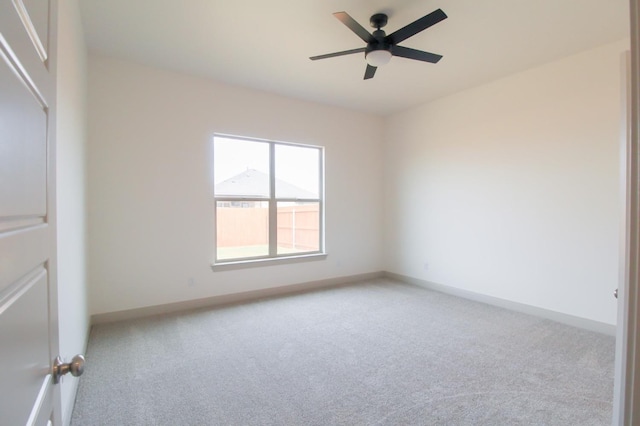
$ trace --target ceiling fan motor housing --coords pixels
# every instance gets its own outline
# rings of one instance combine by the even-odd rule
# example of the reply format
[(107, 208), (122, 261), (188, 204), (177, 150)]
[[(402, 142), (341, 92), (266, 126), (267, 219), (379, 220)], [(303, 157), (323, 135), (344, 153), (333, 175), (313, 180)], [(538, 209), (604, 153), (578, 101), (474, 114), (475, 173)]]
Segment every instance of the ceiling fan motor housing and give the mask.
[(391, 51), (392, 45), (385, 40), (386, 35), (383, 30), (378, 29), (372, 33), (372, 38), (367, 45), (366, 52), (365, 50), (365, 55), (372, 51), (378, 50), (382, 50)]

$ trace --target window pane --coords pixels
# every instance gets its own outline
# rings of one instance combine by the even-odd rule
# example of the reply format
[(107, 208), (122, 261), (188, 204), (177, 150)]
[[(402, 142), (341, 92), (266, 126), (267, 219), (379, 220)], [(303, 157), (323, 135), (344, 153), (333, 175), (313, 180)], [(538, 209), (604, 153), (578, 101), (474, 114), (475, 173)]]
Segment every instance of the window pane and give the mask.
[(219, 137), (214, 137), (214, 169), (215, 197), (240, 197), (263, 198), (269, 197), (269, 144), (267, 143)]
[(320, 150), (314, 148), (283, 145), (275, 145), (275, 162), (276, 198), (305, 199), (319, 199), (319, 160)]
[(320, 251), (320, 227), (319, 202), (302, 203), (284, 202), (277, 202), (277, 254), (285, 254)]
[(268, 202), (256, 201), (219, 201), (217, 203), (216, 218), (217, 248), (217, 260), (265, 256), (269, 255), (268, 220)]

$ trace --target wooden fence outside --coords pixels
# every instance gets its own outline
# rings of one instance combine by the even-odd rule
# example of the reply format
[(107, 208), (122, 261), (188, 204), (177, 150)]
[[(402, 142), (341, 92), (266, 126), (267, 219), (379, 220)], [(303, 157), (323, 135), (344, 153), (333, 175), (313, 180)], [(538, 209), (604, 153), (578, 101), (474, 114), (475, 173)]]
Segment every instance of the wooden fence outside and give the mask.
[[(221, 248), (230, 247), (268, 245), (268, 207), (250, 207), (246, 208), (230, 207), (218, 207), (217, 212), (217, 246)], [(298, 251), (314, 251), (319, 250), (319, 208), (317, 204), (310, 205), (297, 205), (278, 208), (277, 217), (277, 239), (279, 247), (291, 249)]]

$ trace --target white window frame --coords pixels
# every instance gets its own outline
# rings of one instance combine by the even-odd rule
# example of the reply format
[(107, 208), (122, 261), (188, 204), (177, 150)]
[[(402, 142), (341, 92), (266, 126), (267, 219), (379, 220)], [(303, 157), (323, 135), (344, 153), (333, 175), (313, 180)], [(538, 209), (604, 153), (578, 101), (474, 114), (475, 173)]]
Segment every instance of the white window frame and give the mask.
[[(214, 250), (213, 257), (213, 266), (226, 266), (259, 264), (263, 262), (299, 260), (322, 258), (326, 257), (325, 246), (325, 189), (324, 179), (325, 175), (324, 166), (325, 160), (324, 147), (320, 146), (233, 135), (215, 133), (212, 140), (213, 154), (211, 163), (212, 169), (215, 169), (215, 139), (218, 137), (228, 139), (235, 139), (252, 142), (264, 143), (269, 145), (269, 198), (235, 196), (216, 196), (214, 179), (212, 179), (213, 186), (212, 190), (213, 196), (213, 226), (214, 230), (213, 241)], [(217, 202), (236, 202), (238, 201), (247, 202), (267, 202), (269, 207), (269, 227), (268, 231), (269, 239), (269, 254), (262, 256), (225, 259), (218, 259), (217, 232)], [(318, 198), (280, 198), (276, 196), (275, 148), (279, 145), (314, 149), (318, 151), (319, 171)], [(278, 202), (317, 202), (319, 207), (319, 249), (315, 251), (308, 251), (297, 253), (277, 254), (277, 208)], [(213, 170), (212, 176), (215, 176), (215, 170)]]

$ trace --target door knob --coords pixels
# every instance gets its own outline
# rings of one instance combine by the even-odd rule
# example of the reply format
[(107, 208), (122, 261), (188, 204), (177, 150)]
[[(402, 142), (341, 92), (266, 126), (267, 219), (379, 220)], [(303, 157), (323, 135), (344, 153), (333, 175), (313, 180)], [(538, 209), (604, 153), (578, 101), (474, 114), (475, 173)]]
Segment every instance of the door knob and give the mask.
[(615, 289), (613, 295), (614, 293), (614, 296), (617, 300), (618, 296), (618, 289)]
[(77, 377), (83, 374), (84, 370), (85, 359), (83, 355), (78, 354), (71, 359), (73, 360), (69, 363), (64, 363), (59, 355), (54, 361), (53, 370), (53, 380), (55, 384), (59, 383), (60, 377), (70, 372), (72, 376)]

